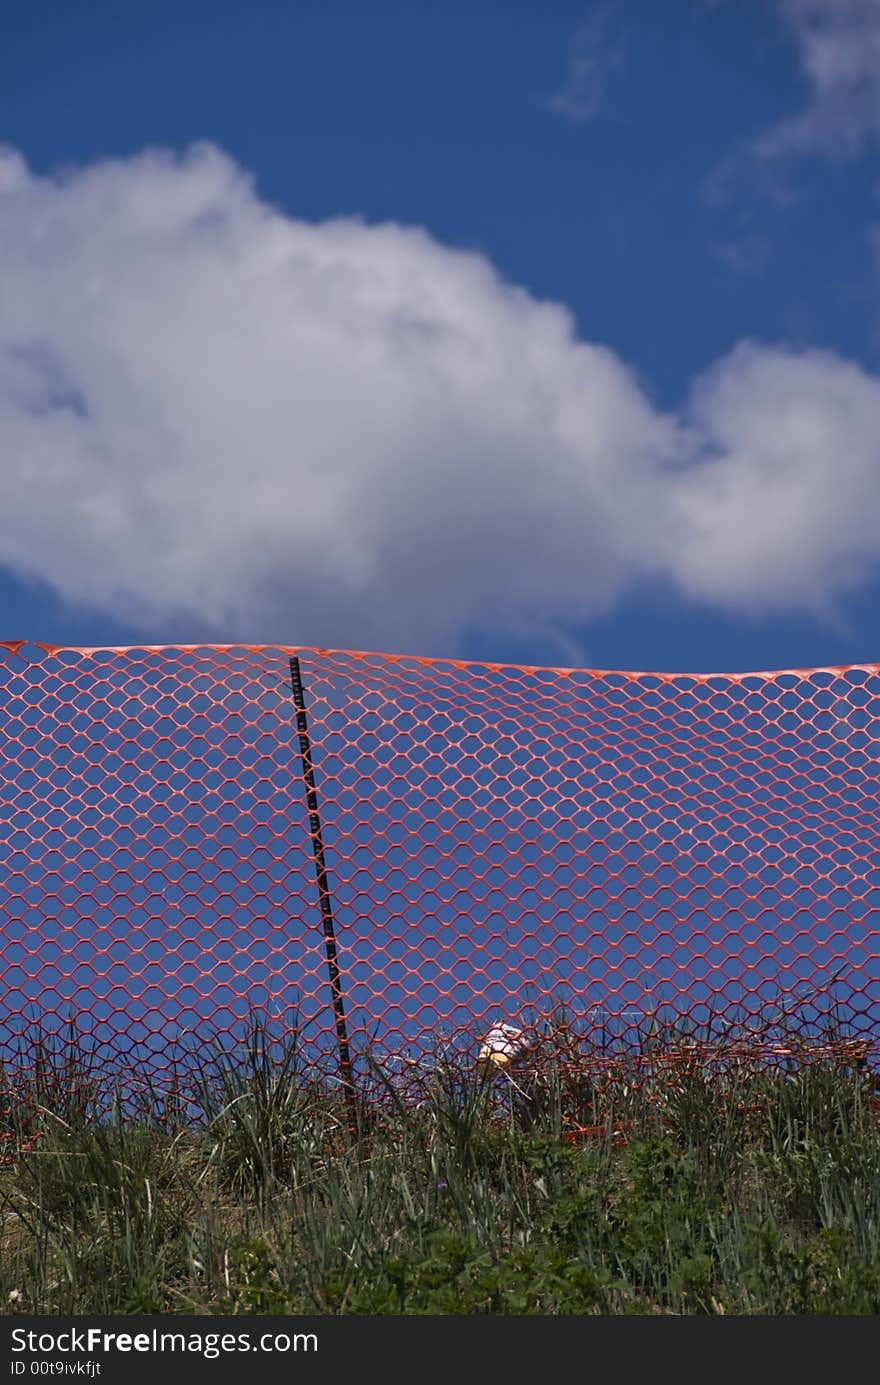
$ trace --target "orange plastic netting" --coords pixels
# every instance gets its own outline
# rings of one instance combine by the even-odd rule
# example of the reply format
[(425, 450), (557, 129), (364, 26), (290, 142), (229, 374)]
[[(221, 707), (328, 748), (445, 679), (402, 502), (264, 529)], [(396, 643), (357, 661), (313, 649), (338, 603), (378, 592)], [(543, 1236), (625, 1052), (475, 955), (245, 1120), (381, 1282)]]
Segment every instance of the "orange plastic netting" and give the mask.
[[(445, 1042), (472, 1045), (500, 1022), (537, 1031), (562, 1007), (580, 1033), (639, 1034), (657, 1016), (687, 1017), (704, 1028), (776, 1023), (874, 1038), (880, 1016), (880, 815), (877, 768), (880, 751), (880, 665), (700, 677), (514, 667), (334, 651), (262, 647), (54, 648), (13, 643), (0, 645), (2, 784), (0, 791), (0, 1057), (13, 1055), (34, 1032), (62, 1034), (71, 1021), (107, 1054), (157, 1067), (213, 1033), (236, 1033), (254, 1010), (299, 1028), (304, 1045), (330, 1053), (338, 1037), (326, 956), (326, 912), (331, 911), (347, 1033), (354, 1055), (416, 1053)], [(301, 668), (328, 884), (322, 914), (290, 666), (293, 655)]]

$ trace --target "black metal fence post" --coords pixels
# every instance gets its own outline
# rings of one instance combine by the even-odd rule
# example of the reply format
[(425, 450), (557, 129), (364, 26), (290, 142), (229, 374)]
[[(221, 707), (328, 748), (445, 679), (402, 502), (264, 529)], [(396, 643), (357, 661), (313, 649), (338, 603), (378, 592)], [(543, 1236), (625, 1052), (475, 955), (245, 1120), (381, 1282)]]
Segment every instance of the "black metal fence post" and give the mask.
[(306, 787), (310, 834), (312, 839), (316, 873), (337, 1038), (340, 1070), (351, 1132), (355, 1136), (357, 1132), (357, 1104), (353, 1070), (348, 1039), (340, 972), (317, 798), (301, 671), (298, 658), (290, 657), (290, 673), (300, 750)]

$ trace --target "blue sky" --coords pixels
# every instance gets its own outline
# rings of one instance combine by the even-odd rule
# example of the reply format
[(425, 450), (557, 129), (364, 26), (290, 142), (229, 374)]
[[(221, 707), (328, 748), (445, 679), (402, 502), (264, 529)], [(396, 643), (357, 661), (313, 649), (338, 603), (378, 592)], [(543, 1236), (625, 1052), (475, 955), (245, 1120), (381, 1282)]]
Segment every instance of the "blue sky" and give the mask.
[[(68, 4), (7, 10), (0, 74), (0, 636), (77, 646), (179, 643), (298, 645), (608, 669), (735, 672), (880, 660), (880, 3), (876, 0), (509, 0), (465, 5), (245, 3)], [(602, 837), (602, 793), (569, 768), (570, 790), (583, 810), (542, 844), (552, 898), (519, 873), (538, 870), (537, 826), (496, 803), (503, 841), (432, 780), (423, 797), (455, 818), (461, 839), (444, 865), (432, 859), (434, 818), (413, 829), (421, 782), (400, 781), (383, 820), (373, 743), (359, 742), (358, 779), (371, 786), (369, 823), (352, 822), (345, 766), (333, 765), (337, 686), (321, 691), (322, 658), (306, 666), (341, 941), (354, 958), (352, 1005), (367, 1013), (375, 1000), (370, 948), (381, 948), (395, 988), (409, 927), (448, 929), (468, 915), (462, 947), (487, 947), (492, 986), (532, 980), (526, 915), (558, 930), (557, 981), (603, 927), (602, 956), (637, 991), (676, 971), (667, 948), (703, 938), (705, 970), (793, 985), (845, 959), (877, 990), (867, 917), (875, 907), (873, 771), (851, 676), (829, 693), (800, 680), (798, 763), (779, 739), (775, 699), (786, 681), (756, 680), (769, 739), (755, 748), (734, 713), (724, 727), (721, 786), (714, 799), (711, 760), (688, 760), (688, 783), (647, 789), (616, 739), (579, 740), (586, 757), (609, 754), (627, 790), (615, 805), (647, 859), (635, 863), (616, 819)], [(266, 799), (248, 797), (257, 728), (215, 693), (215, 720), (181, 729), (155, 686), (171, 653), (146, 660), (146, 687), (118, 660), (127, 731), (117, 728), (102, 701), (84, 712), (110, 731), (69, 746), (79, 678), (92, 689), (89, 655), (31, 665), (24, 710), (9, 705), (10, 946), (29, 999), (48, 987), (64, 1003), (87, 981), (45, 969), (109, 955), (143, 986), (189, 984), (208, 929), (223, 986), (304, 972), (324, 986), (319, 931), (290, 956), (290, 897), (315, 914), (308, 841), (290, 817), (289, 696), (272, 684)], [(479, 707), (480, 773), (533, 776), (532, 810), (560, 816), (531, 759), (506, 765)], [(698, 898), (629, 897), (644, 875), (671, 870)], [(341, 848), (346, 832), (362, 847), (396, 831), (405, 837), (368, 866)], [(573, 840), (590, 830), (584, 888), (565, 876)], [(209, 852), (217, 877), (192, 879), (179, 844)], [(535, 718), (534, 689), (512, 671), (502, 685)], [(706, 725), (676, 719), (674, 699), (666, 716), (685, 749)], [(205, 735), (206, 779), (192, 778), (192, 735)], [(426, 673), (425, 737), (443, 690)], [(354, 661), (357, 688), (386, 675)], [(506, 883), (481, 894), (485, 861)], [(239, 656), (182, 655), (209, 669)], [(160, 971), (166, 947), (176, 947), (180, 969)], [(160, 732), (176, 749), (149, 761)], [(830, 739), (848, 727), (848, 760)], [(658, 847), (648, 808), (668, 833)]]
[(127, 5), (14, 6), (0, 61), (0, 577), (3, 635), (75, 645), (243, 640), (618, 668), (721, 671), (875, 661), (880, 647), (880, 333), (878, 329), (880, 9), (875, 0), (688, 0), (445, 5), (228, 3)]

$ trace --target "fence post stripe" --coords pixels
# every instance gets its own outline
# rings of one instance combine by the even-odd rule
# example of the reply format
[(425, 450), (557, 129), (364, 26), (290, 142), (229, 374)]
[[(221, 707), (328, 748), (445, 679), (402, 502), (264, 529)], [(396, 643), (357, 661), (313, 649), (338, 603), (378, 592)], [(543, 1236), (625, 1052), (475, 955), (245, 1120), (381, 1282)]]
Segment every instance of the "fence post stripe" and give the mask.
[(299, 661), (295, 656), (290, 658), (290, 674), (309, 815), (309, 829), (312, 843), (338, 1046), (340, 1070), (352, 1133), (357, 1132), (356, 1098), (350, 1049), (348, 1039), (343, 996), (329, 885), (325, 860), (303, 686)]

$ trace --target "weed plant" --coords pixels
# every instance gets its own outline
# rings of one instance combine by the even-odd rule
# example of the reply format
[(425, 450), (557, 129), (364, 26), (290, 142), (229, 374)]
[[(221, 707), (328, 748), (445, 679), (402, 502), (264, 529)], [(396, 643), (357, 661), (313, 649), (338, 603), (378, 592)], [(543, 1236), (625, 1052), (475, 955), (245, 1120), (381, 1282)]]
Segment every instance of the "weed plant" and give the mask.
[(753, 1061), (667, 1033), (629, 1063), (612, 1055), (586, 1066), (571, 1047), (531, 1054), (531, 1066), (501, 1070), (439, 1061), (409, 1068), (405, 1084), (374, 1063), (361, 1087), (353, 1131), (339, 1086), (304, 1066), (296, 1035), (281, 1042), (256, 1022), (240, 1051), (212, 1054), (187, 1094), (146, 1092), (137, 1106), (114, 1095), (75, 1042), (53, 1048), (39, 1043), (0, 1078), (0, 1313), (373, 1314), (880, 1313), (880, 1137), (874, 1076), (863, 1057), (812, 1046)]

